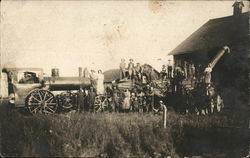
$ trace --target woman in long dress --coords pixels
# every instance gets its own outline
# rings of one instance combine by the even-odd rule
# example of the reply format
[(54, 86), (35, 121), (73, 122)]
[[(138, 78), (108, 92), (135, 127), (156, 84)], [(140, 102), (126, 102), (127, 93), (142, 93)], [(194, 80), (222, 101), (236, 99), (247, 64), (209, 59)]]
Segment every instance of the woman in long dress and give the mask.
[(130, 100), (130, 92), (127, 88), (124, 94), (125, 96), (123, 104), (123, 107), (122, 107), (125, 112), (128, 112), (130, 108), (131, 103)]
[(100, 95), (104, 94), (104, 75), (103, 75), (101, 70), (98, 70), (97, 79), (97, 94)]
[(94, 89), (97, 89), (97, 83), (98, 75), (97, 77), (98, 73), (97, 75), (94, 70), (91, 70), (90, 78), (91, 82), (91, 86), (92, 85)]

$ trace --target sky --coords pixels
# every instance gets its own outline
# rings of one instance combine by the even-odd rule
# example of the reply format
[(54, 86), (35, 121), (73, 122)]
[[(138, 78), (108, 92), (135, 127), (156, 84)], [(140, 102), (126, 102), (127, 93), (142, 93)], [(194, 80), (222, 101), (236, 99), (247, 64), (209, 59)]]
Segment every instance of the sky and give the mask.
[[(60, 69), (60, 76), (74, 76), (78, 75), (78, 67), (85, 67), (96, 70), (101, 69), (104, 71), (109, 69), (118, 68), (121, 58), (129, 59), (132, 58), (137, 62), (150, 64), (158, 70), (160, 70), (162, 64), (166, 64), (168, 60), (172, 58), (168, 53), (195, 31), (210, 19), (233, 15), (233, 10), (232, 5), (234, 1), (137, 1), (44, 1), (25, 1), (1, 1), (1, 66), (32, 67), (43, 68), (45, 73), (51, 75), (51, 69), (55, 67)], [(245, 7), (242, 11), (247, 11), (249, 3), (244, 1)]]

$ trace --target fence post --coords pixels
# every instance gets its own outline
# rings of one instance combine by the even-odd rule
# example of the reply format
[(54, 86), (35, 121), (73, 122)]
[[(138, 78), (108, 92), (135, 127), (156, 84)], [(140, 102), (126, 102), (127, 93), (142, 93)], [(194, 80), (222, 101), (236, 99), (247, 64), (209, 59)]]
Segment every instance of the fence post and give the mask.
[(166, 128), (166, 124), (167, 114), (167, 108), (164, 104), (163, 109), (163, 127)]

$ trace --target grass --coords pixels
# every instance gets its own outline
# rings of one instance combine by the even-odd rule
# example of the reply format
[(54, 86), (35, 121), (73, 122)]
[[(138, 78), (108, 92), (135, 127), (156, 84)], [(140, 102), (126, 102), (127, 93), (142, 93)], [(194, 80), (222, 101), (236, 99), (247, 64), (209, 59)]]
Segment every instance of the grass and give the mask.
[(24, 116), (15, 111), (4, 113), (1, 109), (2, 115), (0, 116), (1, 126), (1, 151), (3, 156), (45, 156), (78, 157), (167, 157), (165, 156), (179, 157), (180, 155), (176, 150), (183, 141), (184, 132), (185, 127), (200, 128), (210, 128), (220, 126), (230, 126), (235, 124), (235, 118), (230, 119), (227, 115), (200, 116), (186, 115), (179, 115), (172, 112), (168, 113), (167, 120), (167, 129), (162, 128), (162, 115), (130, 113), (126, 114), (114, 113), (97, 113), (99, 114), (85, 113), (81, 114), (75, 113), (48, 115)]

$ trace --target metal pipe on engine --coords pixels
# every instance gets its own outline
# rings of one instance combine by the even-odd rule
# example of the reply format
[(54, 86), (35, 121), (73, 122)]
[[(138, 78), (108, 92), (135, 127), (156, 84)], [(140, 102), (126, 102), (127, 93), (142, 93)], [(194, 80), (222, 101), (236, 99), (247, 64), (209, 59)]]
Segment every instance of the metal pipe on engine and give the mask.
[(79, 73), (79, 77), (83, 77), (83, 71), (82, 67), (79, 67), (78, 69)]
[(59, 77), (59, 69), (58, 68), (54, 68), (52, 69), (51, 70), (51, 76), (54, 77)]

